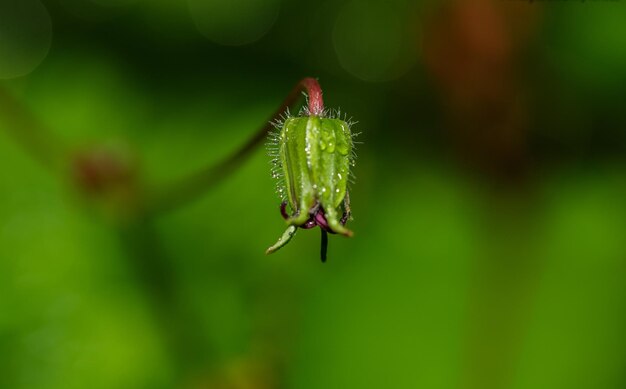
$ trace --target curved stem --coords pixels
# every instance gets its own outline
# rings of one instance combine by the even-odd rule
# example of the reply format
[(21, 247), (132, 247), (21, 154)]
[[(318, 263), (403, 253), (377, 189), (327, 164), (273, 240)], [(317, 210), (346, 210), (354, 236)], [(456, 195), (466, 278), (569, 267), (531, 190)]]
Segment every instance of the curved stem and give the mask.
[(324, 105), (321, 87), (316, 79), (312, 78), (306, 78), (301, 81), (302, 86), (308, 95), (308, 108), (310, 115), (319, 116), (323, 116), (324, 110)]
[(321, 87), (315, 78), (303, 78), (292, 90), (271, 117), (247, 142), (231, 155), (214, 165), (205, 168), (196, 173), (184, 178), (173, 184), (167, 189), (148, 200), (144, 213), (153, 214), (170, 210), (196, 199), (215, 186), (237, 169), (248, 159), (256, 148), (261, 145), (273, 127), (272, 122), (277, 119), (289, 108), (296, 104), (304, 91), (308, 97), (308, 108), (311, 115), (322, 116), (324, 109)]
[(4, 123), (7, 132), (33, 158), (39, 162), (42, 166), (54, 170), (59, 167), (60, 163), (65, 152), (65, 147), (28, 109), (8, 92), (4, 87), (0, 86), (0, 122)]
[[(257, 147), (262, 144), (272, 127), (271, 122), (277, 119), (289, 108), (296, 104), (304, 92), (308, 97), (308, 110), (310, 115), (323, 116), (324, 106), (321, 87), (315, 78), (304, 78), (292, 90), (267, 122), (240, 148), (220, 162), (181, 179), (163, 190), (145, 198), (145, 202), (139, 212), (140, 216), (148, 216), (178, 207), (199, 197), (226, 178), (246, 161)], [(0, 85), (0, 121), (4, 121), (8, 131), (23, 147), (34, 158), (47, 167), (57, 168), (67, 151), (63, 144), (57, 139), (25, 108), (6, 91)]]

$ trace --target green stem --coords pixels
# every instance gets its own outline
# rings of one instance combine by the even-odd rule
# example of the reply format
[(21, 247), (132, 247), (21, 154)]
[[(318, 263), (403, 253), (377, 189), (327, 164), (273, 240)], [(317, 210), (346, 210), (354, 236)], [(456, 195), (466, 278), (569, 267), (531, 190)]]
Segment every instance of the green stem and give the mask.
[(282, 115), (289, 108), (296, 104), (304, 92), (308, 95), (309, 112), (314, 115), (322, 115), (324, 108), (321, 89), (319, 83), (314, 78), (305, 78), (298, 83), (267, 122), (241, 147), (228, 157), (214, 165), (205, 168), (189, 176), (183, 178), (173, 184), (168, 188), (148, 199), (144, 213), (152, 215), (171, 210), (186, 204), (200, 197), (234, 172), (249, 158), (254, 150), (262, 144), (273, 127), (271, 123)]

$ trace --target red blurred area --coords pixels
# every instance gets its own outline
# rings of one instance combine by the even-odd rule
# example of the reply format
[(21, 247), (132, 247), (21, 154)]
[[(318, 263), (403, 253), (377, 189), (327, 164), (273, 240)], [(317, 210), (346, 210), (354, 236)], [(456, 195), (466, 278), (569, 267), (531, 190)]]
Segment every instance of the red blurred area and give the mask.
[(525, 2), (508, 2), (489, 0), (456, 0), (445, 4), (436, 10), (426, 22), (424, 45), (426, 71), (431, 72), (443, 100), (449, 121), (450, 135), (459, 155), (488, 174), (501, 178), (516, 178), (523, 174), (527, 167), (526, 145), (527, 109), (525, 102), (524, 73), (521, 58), (526, 47), (534, 32), (539, 11), (537, 7), (529, 7)]

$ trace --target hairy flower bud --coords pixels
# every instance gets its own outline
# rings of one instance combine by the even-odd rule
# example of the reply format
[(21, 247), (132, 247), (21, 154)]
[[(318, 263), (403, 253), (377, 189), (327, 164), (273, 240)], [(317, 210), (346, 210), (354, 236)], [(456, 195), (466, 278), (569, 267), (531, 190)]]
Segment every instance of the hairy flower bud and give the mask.
[(307, 229), (320, 226), (324, 233), (340, 234), (352, 237), (352, 232), (344, 226), (350, 215), (348, 188), (350, 169), (354, 163), (353, 140), (349, 122), (340, 119), (311, 115), (310, 116), (290, 117), (276, 126), (277, 130), (273, 135), (271, 149), (274, 166), (273, 176), (279, 179), (278, 190), (282, 200), (281, 211), (289, 226), (282, 238), (273, 246), (268, 249), (267, 253), (272, 253), (285, 245), (294, 235), (297, 227)]

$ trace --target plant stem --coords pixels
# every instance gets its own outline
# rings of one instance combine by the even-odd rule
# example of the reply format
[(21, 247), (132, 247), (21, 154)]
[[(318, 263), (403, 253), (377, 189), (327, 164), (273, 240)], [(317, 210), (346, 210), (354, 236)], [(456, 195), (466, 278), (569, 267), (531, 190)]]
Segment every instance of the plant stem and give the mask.
[[(206, 167), (195, 173), (182, 178), (168, 187), (152, 195), (148, 195), (140, 206), (139, 215), (148, 216), (153, 215), (176, 208), (194, 200), (218, 184), (241, 166), (258, 146), (262, 144), (272, 127), (271, 122), (279, 118), (289, 108), (296, 104), (304, 92), (308, 97), (308, 110), (310, 115), (323, 116), (324, 106), (321, 88), (317, 80), (310, 78), (304, 78), (292, 90), (271, 117), (248, 141), (232, 154), (217, 164)], [(46, 167), (58, 168), (65, 158), (67, 150), (60, 141), (56, 138), (21, 104), (0, 86), (0, 120), (4, 122), (8, 132), (32, 157)]]
[(307, 93), (308, 97), (308, 108), (310, 115), (319, 116), (323, 116), (324, 110), (324, 105), (321, 87), (316, 79), (312, 78), (305, 78), (300, 83), (304, 89)]
[(157, 194), (148, 200), (144, 210), (146, 214), (152, 215), (168, 211), (193, 201), (218, 184), (241, 166), (251, 155), (254, 150), (262, 144), (273, 127), (272, 122), (280, 117), (289, 108), (297, 103), (303, 92), (308, 95), (308, 110), (311, 115), (322, 116), (324, 109), (321, 87), (315, 78), (303, 78), (292, 90), (283, 102), (270, 118), (245, 144), (232, 154), (217, 164), (207, 167), (187, 177), (181, 179), (170, 187)]
[(0, 122), (3, 122), (7, 132), (32, 158), (36, 160), (44, 167), (54, 169), (59, 168), (64, 154), (65, 148), (62, 144), (45, 126), (41, 124), (27, 108), (13, 97), (4, 87), (0, 86)]

